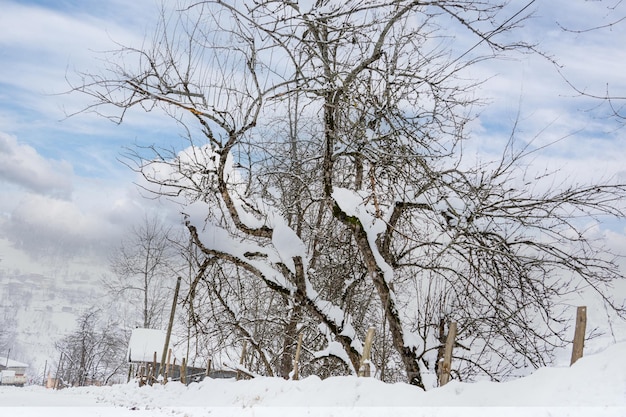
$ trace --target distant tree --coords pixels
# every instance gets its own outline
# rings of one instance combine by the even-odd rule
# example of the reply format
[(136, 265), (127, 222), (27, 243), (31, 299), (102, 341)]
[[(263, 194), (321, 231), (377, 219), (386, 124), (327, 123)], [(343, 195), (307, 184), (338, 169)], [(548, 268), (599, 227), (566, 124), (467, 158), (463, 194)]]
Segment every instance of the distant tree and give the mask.
[(0, 328), (0, 352), (4, 353), (8, 350), (9, 344), (9, 332), (8, 330), (4, 328)]
[(131, 310), (136, 311), (141, 324), (144, 328), (159, 327), (163, 324), (163, 310), (169, 305), (168, 300), (176, 278), (176, 265), (179, 264), (177, 247), (171, 227), (166, 226), (156, 217), (145, 217), (142, 224), (133, 227), (117, 249), (110, 258), (110, 268), (114, 276), (104, 277), (104, 283), (110, 294), (116, 297), (121, 296), (125, 302), (132, 306)]
[(98, 383), (108, 384), (113, 377), (123, 375), (125, 371), (127, 338), (123, 330), (114, 322), (107, 320), (103, 315), (101, 310), (92, 309), (85, 312), (79, 317), (76, 330), (55, 343), (56, 350), (61, 353), (61, 362), (57, 364), (59, 377), (64, 383), (74, 386), (80, 386)]
[[(535, 367), (548, 362), (553, 349), (564, 344), (563, 297), (590, 287), (618, 312), (623, 307), (610, 298), (610, 282), (622, 277), (618, 266), (585, 232), (581, 219), (624, 215), (625, 183), (567, 184), (550, 175), (529, 170), (527, 159), (540, 149), (517, 145), (514, 134), (495, 161), (469, 163), (462, 151), (478, 83), (467, 83), (465, 70), (474, 63), (511, 50), (534, 51), (534, 47), (513, 38), (533, 0), (520, 7), (508, 2), (458, 1), (318, 1), (305, 4), (269, 0), (238, 2), (222, 0), (193, 2), (160, 23), (153, 43), (141, 49), (124, 48), (105, 74), (87, 74), (77, 89), (94, 97), (100, 113), (106, 104), (122, 111), (112, 116), (119, 122), (131, 107), (160, 108), (180, 122), (190, 138), (185, 150), (139, 149), (129, 156), (145, 180), (144, 187), (181, 204), (191, 238), (199, 254), (190, 283), (188, 302), (199, 332), (217, 332), (227, 347), (243, 339), (252, 346), (248, 364), (261, 373), (285, 376), (297, 331), (306, 334), (306, 369), (324, 376), (332, 372), (358, 372), (366, 327), (377, 326), (376, 353), (385, 359), (379, 368), (386, 381), (403, 380), (424, 388), (423, 371), (433, 371), (447, 321), (458, 321), (457, 377), (470, 378), (480, 373), (498, 379), (527, 363)], [(447, 31), (463, 30), (466, 42), (456, 48)]]
[(8, 296), (8, 294), (0, 298), (5, 307), (0, 310), (2, 326), (0, 326), (0, 356), (7, 356), (9, 349), (13, 349), (13, 354), (16, 354), (15, 348), (18, 347), (17, 338), (16, 336), (18, 328), (17, 313), (19, 307), (16, 303), (16, 298)]

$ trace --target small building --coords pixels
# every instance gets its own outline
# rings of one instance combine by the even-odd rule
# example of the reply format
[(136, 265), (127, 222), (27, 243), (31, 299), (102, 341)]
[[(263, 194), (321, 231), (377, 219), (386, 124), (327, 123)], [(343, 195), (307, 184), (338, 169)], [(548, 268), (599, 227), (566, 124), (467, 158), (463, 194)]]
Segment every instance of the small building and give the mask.
[(0, 356), (0, 385), (10, 385), (23, 386), (27, 381), (25, 373), (28, 366), (27, 364), (23, 363)]
[[(166, 336), (166, 332), (158, 329), (153, 329), (137, 328), (132, 330), (131, 336), (128, 344), (127, 357), (129, 363), (148, 363), (153, 362), (155, 352), (157, 355), (156, 359), (159, 363), (164, 348)], [(169, 347), (175, 346), (175, 337), (172, 335), (170, 339)], [(173, 359), (177, 357), (177, 352), (173, 350)], [(180, 362), (180, 355), (178, 358)]]
[[(166, 331), (156, 329), (135, 328), (132, 331), (127, 350), (127, 359), (131, 366), (129, 373), (129, 377), (133, 374), (140, 379), (140, 384), (146, 382), (150, 384), (156, 380), (160, 370), (162, 355), (165, 343), (166, 335)], [(171, 371), (176, 369), (175, 363), (181, 364), (182, 356), (177, 349), (171, 349), (176, 345), (175, 337), (171, 335), (168, 352), (166, 359), (172, 367)]]
[[(140, 385), (153, 383), (159, 380), (160, 363), (166, 339), (166, 332), (162, 330), (137, 328), (132, 331), (127, 350), (127, 358), (130, 365), (129, 378), (133, 375), (139, 380)], [(181, 380), (181, 366), (186, 357), (183, 350), (173, 334), (170, 339), (169, 347), (165, 365), (169, 380)], [(206, 368), (199, 368), (184, 364), (185, 383), (201, 381), (206, 375)], [(211, 370), (209, 377), (214, 378), (232, 378), (237, 374), (229, 370)], [(168, 353), (171, 348), (171, 355)]]

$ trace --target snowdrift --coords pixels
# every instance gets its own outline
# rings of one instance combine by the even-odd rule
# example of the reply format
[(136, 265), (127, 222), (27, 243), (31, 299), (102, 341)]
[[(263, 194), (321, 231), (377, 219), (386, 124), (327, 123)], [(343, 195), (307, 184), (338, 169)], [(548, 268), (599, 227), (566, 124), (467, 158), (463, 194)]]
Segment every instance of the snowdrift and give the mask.
[[(187, 386), (177, 383), (170, 383), (164, 386), (140, 387), (133, 383), (108, 387), (88, 387), (51, 391), (40, 387), (4, 388), (0, 390), (0, 403), (15, 407), (10, 415), (34, 415), (26, 413), (37, 411), (38, 406), (66, 406), (52, 409), (66, 416), (77, 412), (89, 404), (89, 415), (113, 416), (176, 415), (191, 417), (209, 415), (386, 415), (437, 416), (460, 415), (464, 416), (515, 415), (626, 416), (626, 342), (609, 347), (600, 353), (583, 358), (571, 367), (539, 369), (528, 377), (505, 383), (480, 382), (476, 383), (461, 383), (454, 381), (443, 387), (424, 392), (407, 384), (385, 384), (373, 378), (335, 377), (324, 380), (312, 376), (299, 381), (287, 381), (276, 378), (259, 378), (245, 381), (223, 380), (208, 380)], [(0, 414), (7, 415), (0, 408)]]

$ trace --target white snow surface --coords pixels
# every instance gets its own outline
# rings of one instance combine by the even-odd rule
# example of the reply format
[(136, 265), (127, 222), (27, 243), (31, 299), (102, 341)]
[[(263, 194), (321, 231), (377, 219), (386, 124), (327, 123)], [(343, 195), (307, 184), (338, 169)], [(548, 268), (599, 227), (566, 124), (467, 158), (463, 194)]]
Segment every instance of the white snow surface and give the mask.
[(259, 378), (243, 381), (211, 379), (185, 386), (175, 381), (165, 385), (139, 387), (134, 383), (104, 387), (71, 388), (59, 391), (47, 390), (39, 386), (15, 387), (0, 387), (0, 416), (100, 416), (104, 417), (145, 416), (282, 416), (318, 415), (339, 416), (453, 416), (475, 417), (490, 416), (626, 416), (626, 343), (617, 343), (596, 354), (584, 357), (571, 367), (543, 368), (524, 378), (504, 383), (483, 382), (473, 383), (451, 382), (445, 386), (424, 392), (405, 383), (386, 384), (374, 378), (334, 377), (324, 380), (312, 376), (299, 381), (288, 381), (278, 378)]

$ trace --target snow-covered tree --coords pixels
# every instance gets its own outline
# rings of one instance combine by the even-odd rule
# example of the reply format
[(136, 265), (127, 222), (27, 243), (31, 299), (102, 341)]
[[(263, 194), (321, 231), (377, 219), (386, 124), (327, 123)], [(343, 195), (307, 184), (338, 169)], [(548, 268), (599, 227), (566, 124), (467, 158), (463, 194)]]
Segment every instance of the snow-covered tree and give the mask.
[[(219, 335), (228, 344), (247, 339), (256, 372), (287, 376), (297, 332), (305, 332), (307, 372), (356, 372), (361, 362), (362, 340), (369, 325), (377, 326), (378, 374), (386, 380), (402, 379), (424, 388), (423, 371), (434, 367), (447, 321), (459, 322), (458, 375), (487, 374), (497, 378), (526, 363), (538, 366), (548, 360), (551, 349), (563, 343), (561, 297), (590, 286), (612, 307), (620, 309), (608, 296), (607, 285), (622, 276), (612, 258), (598, 250), (580, 226), (580, 217), (621, 216), (625, 184), (565, 184), (527, 170), (524, 159), (535, 151), (530, 145), (518, 146), (513, 135), (498, 161), (471, 164), (462, 153), (466, 124), (472, 118), (476, 83), (467, 82), (464, 71), (475, 62), (513, 50), (534, 51), (534, 47), (515, 39), (515, 31), (528, 15), (528, 7), (494, 1), (203, 1), (184, 4), (159, 24), (153, 43), (142, 49), (123, 48), (104, 74), (86, 74), (76, 89), (93, 96), (101, 113), (109, 104), (123, 112), (110, 115), (120, 122), (131, 107), (160, 108), (180, 122), (189, 138), (189, 147), (183, 150), (137, 149), (131, 157), (145, 181), (143, 187), (180, 204), (192, 239), (200, 254), (187, 301), (198, 330)], [(449, 31), (461, 32), (465, 43), (455, 43)]]

